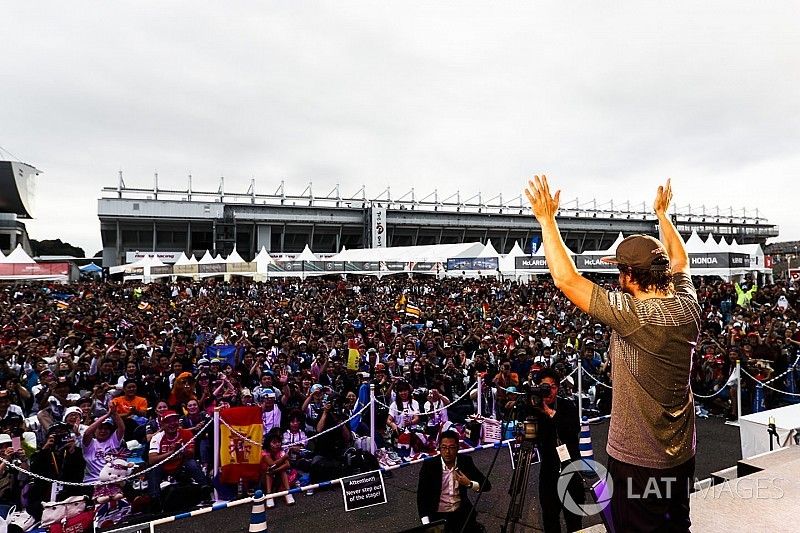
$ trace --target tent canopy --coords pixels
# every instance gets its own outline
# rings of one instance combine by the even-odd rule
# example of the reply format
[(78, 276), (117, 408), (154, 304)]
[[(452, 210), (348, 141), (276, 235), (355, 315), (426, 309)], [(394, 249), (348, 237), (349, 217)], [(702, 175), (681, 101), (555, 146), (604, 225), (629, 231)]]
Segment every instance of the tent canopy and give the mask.
[(102, 268), (92, 262), (92, 263), (83, 266), (79, 268), (81, 272), (90, 273), (94, 273), (101, 272)]
[(410, 246), (343, 250), (337, 259), (343, 261), (379, 261), (420, 262), (445, 262), (451, 258), (476, 258), (485, 247), (479, 241), (470, 243), (438, 244), (432, 245)]
[(17, 246), (9, 255), (2, 259), (2, 263), (15, 264), (35, 264), (35, 262), (25, 251), (19, 243)]
[(300, 255), (299, 255), (293, 260), (298, 262), (303, 261), (317, 261), (319, 260), (317, 256), (313, 254), (308, 244), (307, 243)]

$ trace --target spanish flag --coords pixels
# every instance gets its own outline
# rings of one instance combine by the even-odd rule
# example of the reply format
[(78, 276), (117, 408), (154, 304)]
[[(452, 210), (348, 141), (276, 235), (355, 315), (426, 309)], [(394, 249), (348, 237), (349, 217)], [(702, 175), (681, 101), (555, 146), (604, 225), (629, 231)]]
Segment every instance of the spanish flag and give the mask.
[(263, 435), (263, 428), (260, 407), (235, 407), (220, 410), (220, 459), (221, 471), (220, 482), (227, 484), (235, 484), (241, 479), (245, 480), (258, 481), (260, 477), (260, 469)]
[(348, 351), (347, 368), (351, 370), (358, 370), (359, 365), (360, 355), (358, 349), (358, 345), (355, 340), (351, 339), (348, 342)]

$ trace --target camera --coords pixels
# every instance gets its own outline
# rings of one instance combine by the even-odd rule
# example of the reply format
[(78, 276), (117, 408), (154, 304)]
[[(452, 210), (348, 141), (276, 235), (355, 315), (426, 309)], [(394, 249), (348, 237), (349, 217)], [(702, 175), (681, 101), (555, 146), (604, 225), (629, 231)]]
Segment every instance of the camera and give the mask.
[(525, 394), (522, 394), (517, 397), (517, 405), (526, 404), (536, 407), (541, 407), (543, 403), (543, 399), (549, 395), (551, 391), (550, 384), (530, 385), (527, 389)]

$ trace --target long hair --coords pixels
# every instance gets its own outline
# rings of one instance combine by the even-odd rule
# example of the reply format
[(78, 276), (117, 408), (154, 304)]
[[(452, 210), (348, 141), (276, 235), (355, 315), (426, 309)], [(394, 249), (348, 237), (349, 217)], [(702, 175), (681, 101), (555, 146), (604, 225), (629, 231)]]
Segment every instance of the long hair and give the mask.
[(672, 272), (668, 265), (665, 270), (644, 270), (635, 268), (619, 263), (618, 268), (621, 273), (629, 275), (632, 281), (636, 283), (640, 290), (647, 292), (654, 290), (661, 292), (668, 292), (672, 290)]

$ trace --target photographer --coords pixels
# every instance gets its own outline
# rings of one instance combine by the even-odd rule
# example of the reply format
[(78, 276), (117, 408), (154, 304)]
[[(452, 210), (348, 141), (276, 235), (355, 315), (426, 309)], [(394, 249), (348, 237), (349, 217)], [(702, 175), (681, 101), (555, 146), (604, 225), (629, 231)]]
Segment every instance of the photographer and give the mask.
[[(539, 383), (531, 388), (519, 419), (534, 417), (538, 422), (538, 449), (541, 460), (539, 482), (539, 494), (544, 532), (561, 532), (560, 519), (563, 503), (557, 492), (557, 485), (562, 466), (568, 462), (580, 459), (579, 446), (580, 427), (577, 408), (570, 399), (558, 397), (559, 381), (558, 375), (550, 369), (544, 369), (539, 374)], [(584, 490), (579, 476), (572, 476), (568, 488), (569, 495), (573, 501), (579, 504), (584, 502)], [(568, 531), (576, 531), (582, 528), (581, 517), (563, 509), (564, 517)]]
[[(30, 462), (30, 469), (32, 473), (51, 479), (78, 483), (83, 482), (85, 461), (81, 451), (71, 433), (69, 425), (58, 423), (49, 428), (43, 448), (32, 455)], [(50, 483), (34, 478), (29, 488), (27, 511), (37, 520), (41, 519), (43, 509), (42, 502), (49, 501), (52, 489)], [(65, 486), (56, 499), (61, 500), (69, 496), (83, 494), (84, 490), (80, 487)]]
[(21, 477), (27, 478), (27, 475), (22, 473), (12, 466), (16, 466), (25, 470), (29, 470), (28, 459), (22, 447), (20, 437), (13, 438), (9, 433), (0, 433), (0, 457), (6, 462), (0, 462), (0, 506), (18, 506), (20, 502), (22, 484), (19, 482)]

